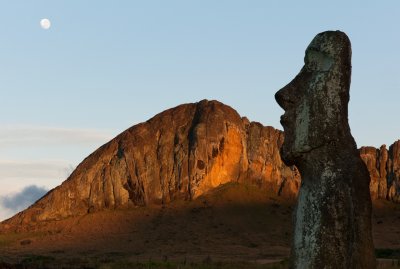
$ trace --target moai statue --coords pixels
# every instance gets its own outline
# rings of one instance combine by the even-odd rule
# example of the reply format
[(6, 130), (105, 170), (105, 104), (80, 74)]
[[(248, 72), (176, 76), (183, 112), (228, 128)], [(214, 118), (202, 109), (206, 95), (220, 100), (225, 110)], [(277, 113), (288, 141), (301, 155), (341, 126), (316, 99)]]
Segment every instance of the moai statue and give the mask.
[(285, 139), (281, 149), (281, 157), (286, 165), (296, 165), (301, 174), (302, 181), (298, 196), (298, 201), (294, 217), (294, 236), (291, 253), (291, 268), (302, 269), (321, 269), (325, 268), (340, 269), (348, 269), (352, 268), (363, 269), (376, 268), (376, 264), (371, 229), (371, 201), (369, 189), (370, 177), (367, 169), (360, 157), (348, 123), (348, 108), (351, 71), (351, 44), (346, 34), (339, 31), (327, 31), (317, 35), (306, 49), (304, 65), (299, 74), (287, 85), (275, 94), (276, 102), (286, 111), (280, 120), (285, 132)]

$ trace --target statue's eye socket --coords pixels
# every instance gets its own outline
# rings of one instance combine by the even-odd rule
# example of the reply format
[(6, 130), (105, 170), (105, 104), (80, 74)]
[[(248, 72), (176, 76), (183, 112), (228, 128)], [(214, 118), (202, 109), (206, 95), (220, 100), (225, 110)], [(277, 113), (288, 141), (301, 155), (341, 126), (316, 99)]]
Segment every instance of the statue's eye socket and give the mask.
[(333, 64), (333, 59), (329, 56), (319, 51), (312, 50), (308, 50), (305, 57), (305, 66), (308, 71), (317, 71), (324, 72), (329, 71)]

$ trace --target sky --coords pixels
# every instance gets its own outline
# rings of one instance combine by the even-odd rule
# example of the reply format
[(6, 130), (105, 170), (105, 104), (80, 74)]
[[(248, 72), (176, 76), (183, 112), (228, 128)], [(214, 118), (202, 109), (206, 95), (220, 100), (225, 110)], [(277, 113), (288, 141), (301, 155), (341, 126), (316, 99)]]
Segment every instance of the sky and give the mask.
[[(316, 34), (328, 30), (340, 30), (347, 33), (352, 43), (353, 56), (352, 61), (353, 70), (349, 114), (350, 125), (358, 146), (389, 144), (400, 138), (400, 126), (397, 122), (398, 104), (400, 97), (400, 37), (398, 33), (400, 1), (309, 1), (203, 0), (199, 1), (175, 0), (144, 1), (128, 0), (113, 1), (91, 0), (26, 1), (18, 0), (8, 1), (0, 0), (0, 220), (8, 217), (27, 206), (46, 191), (60, 184), (86, 156), (124, 130), (135, 124), (146, 120), (165, 109), (189, 102), (195, 102), (205, 99), (216, 99), (236, 109), (242, 116), (282, 130), (279, 120), (283, 110), (274, 101), (274, 93), (292, 80), (302, 67), (305, 49)], [(41, 28), (39, 22), (45, 17), (52, 21), (49, 30)]]

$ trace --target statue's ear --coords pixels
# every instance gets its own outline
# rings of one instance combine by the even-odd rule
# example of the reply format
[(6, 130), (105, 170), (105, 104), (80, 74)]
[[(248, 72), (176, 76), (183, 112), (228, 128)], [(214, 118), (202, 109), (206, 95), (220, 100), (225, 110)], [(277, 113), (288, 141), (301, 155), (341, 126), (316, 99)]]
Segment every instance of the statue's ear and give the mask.
[(332, 66), (334, 62), (334, 59), (328, 55), (322, 52), (316, 50), (308, 49), (306, 52), (305, 58), (304, 60), (305, 64), (305, 68), (309, 71), (317, 71), (324, 72), (329, 71)]

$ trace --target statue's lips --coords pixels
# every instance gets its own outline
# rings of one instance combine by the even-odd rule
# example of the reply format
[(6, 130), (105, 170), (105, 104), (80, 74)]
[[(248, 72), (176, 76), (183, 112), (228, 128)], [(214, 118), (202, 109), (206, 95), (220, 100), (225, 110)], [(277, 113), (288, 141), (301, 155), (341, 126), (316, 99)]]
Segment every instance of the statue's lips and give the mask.
[(280, 117), (280, 122), (283, 127), (289, 126), (288, 125), (288, 123), (289, 121), (287, 116), (286, 113), (284, 114)]

